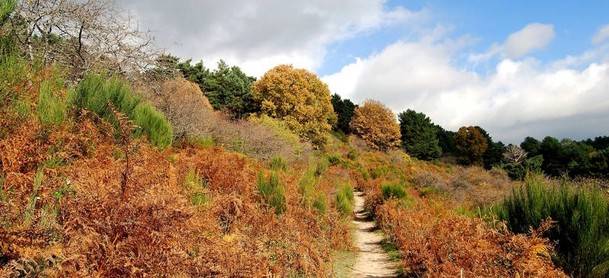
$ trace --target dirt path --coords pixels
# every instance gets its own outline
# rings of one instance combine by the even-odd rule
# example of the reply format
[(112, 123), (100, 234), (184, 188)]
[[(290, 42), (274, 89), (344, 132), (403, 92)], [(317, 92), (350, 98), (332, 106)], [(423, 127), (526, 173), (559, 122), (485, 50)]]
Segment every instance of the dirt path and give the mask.
[(353, 277), (397, 277), (398, 269), (398, 264), (390, 259), (389, 255), (382, 249), (381, 242), (384, 238), (384, 234), (377, 228), (376, 222), (368, 218), (368, 213), (364, 211), (364, 198), (362, 192), (355, 192), (354, 197), (354, 206), (355, 218), (353, 221), (355, 227), (354, 234), (355, 245), (358, 249), (357, 256), (353, 271)]

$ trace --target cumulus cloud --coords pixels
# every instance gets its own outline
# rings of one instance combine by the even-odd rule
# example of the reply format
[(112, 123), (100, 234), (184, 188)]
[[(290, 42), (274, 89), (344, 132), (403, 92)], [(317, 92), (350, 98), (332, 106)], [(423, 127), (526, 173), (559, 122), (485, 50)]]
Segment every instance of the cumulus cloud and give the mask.
[(552, 24), (531, 23), (520, 30), (509, 35), (503, 44), (494, 44), (487, 52), (480, 54), (475, 54), (470, 56), (470, 60), (475, 62), (484, 61), (498, 55), (504, 58), (508, 58), (513, 59), (522, 57), (537, 50), (544, 49), (553, 39), (555, 35), (554, 28)]
[(609, 63), (600, 61), (590, 63), (583, 66), (573, 67), (568, 63), (543, 64), (531, 58), (516, 59), (502, 58), (491, 72), (482, 76), (473, 71), (463, 69), (455, 63), (455, 58), (462, 49), (444, 41), (421, 41), (411, 42), (396, 42), (380, 52), (346, 66), (336, 74), (324, 77), (333, 91), (357, 101), (372, 98), (388, 104), (396, 113), (409, 108), (426, 113), (437, 123), (454, 130), (464, 125), (479, 125), (487, 129), (497, 139), (513, 143), (520, 142), (524, 136), (541, 136), (549, 135), (581, 138), (601, 135), (609, 129)]
[(315, 69), (323, 60), (326, 47), (331, 43), (388, 25), (405, 22), (420, 17), (423, 13), (413, 12), (401, 7), (385, 9), (385, 0), (336, 0), (290, 1), (277, 0), (261, 1), (236, 0), (218, 1), (202, 1), (194, 0), (176, 1), (154, 0), (119, 0), (119, 4), (126, 8), (140, 23), (143, 28), (150, 29), (155, 36), (158, 44), (176, 55), (209, 61), (215, 61), (222, 58), (231, 63), (240, 64), (249, 74), (260, 75), (273, 66), (280, 63), (290, 63), (300, 67)]
[(595, 44), (599, 44), (609, 40), (609, 24), (607, 24), (599, 29), (599, 30), (595, 35), (592, 40), (593, 43)]

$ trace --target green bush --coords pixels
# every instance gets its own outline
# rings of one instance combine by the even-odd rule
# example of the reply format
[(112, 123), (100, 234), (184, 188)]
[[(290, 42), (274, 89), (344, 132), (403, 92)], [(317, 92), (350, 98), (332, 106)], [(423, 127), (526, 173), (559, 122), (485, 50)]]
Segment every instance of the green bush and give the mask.
[(61, 124), (65, 120), (66, 114), (66, 104), (64, 99), (58, 91), (63, 88), (63, 83), (60, 81), (46, 80), (41, 83), (37, 109), (37, 113), (40, 123), (44, 126), (56, 126)]
[(0, 55), (0, 109), (8, 106), (18, 99), (19, 95), (14, 89), (16, 85), (31, 78), (31, 74), (30, 69), (26, 61), (15, 55)]
[(381, 188), (382, 195), (384, 200), (386, 200), (392, 198), (401, 199), (406, 198), (407, 194), (402, 184), (383, 184)]
[(133, 133), (137, 136), (146, 134), (152, 144), (160, 148), (164, 148), (170, 145), (173, 139), (173, 134), (171, 126), (163, 114), (159, 112), (147, 102), (143, 102), (139, 97), (134, 94), (128, 84), (124, 81), (117, 78), (111, 78), (106, 80), (100, 75), (91, 74), (87, 76), (80, 82), (71, 99), (74, 106), (90, 110), (111, 123), (117, 124), (113, 110), (113, 108), (129, 117), (138, 127)]
[(325, 195), (322, 193), (318, 193), (320, 194), (317, 194), (314, 200), (312, 205), (315, 210), (320, 214), (325, 214), (325, 213), (327, 209), (327, 203)]
[(339, 154), (329, 154), (328, 153), (327, 158), (329, 165), (334, 166), (338, 165), (342, 163), (342, 161)]
[(522, 186), (513, 190), (512, 194), (505, 199), (495, 210), (499, 218), (506, 221), (509, 228), (514, 232), (523, 233), (529, 232), (531, 227), (538, 227), (542, 221), (548, 218), (556, 221), (556, 226), (546, 233), (550, 239), (557, 242), (557, 255), (556, 262), (575, 277), (586, 277), (592, 275), (593, 269), (599, 277), (606, 277), (609, 273), (606, 268), (609, 263), (609, 201), (602, 191), (593, 188), (581, 187), (565, 181), (559, 186), (551, 186), (540, 176), (530, 176), (526, 178)]
[(279, 215), (286, 211), (287, 207), (286, 200), (283, 187), (280, 183), (278, 175), (272, 171), (267, 180), (263, 173), (259, 173), (257, 183), (257, 187), (259, 192), (268, 205), (272, 207), (277, 215)]
[(133, 115), (133, 122), (138, 126), (135, 131), (135, 136), (146, 135), (152, 144), (161, 148), (164, 148), (172, 144), (173, 134), (171, 126), (162, 113), (158, 112), (154, 107), (146, 103), (140, 103), (135, 109)]
[(341, 214), (346, 215), (350, 215), (353, 211), (353, 202), (354, 198), (353, 189), (350, 184), (345, 184), (340, 187), (336, 193), (336, 205), (337, 209)]
[(271, 160), (269, 164), (271, 170), (278, 171), (285, 171), (287, 168), (287, 164), (282, 157), (278, 156), (274, 156)]

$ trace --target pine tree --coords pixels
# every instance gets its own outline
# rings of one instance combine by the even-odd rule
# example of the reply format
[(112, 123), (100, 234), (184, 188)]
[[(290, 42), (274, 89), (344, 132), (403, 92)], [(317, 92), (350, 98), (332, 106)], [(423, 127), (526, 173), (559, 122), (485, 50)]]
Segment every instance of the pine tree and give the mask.
[(420, 159), (427, 160), (437, 159), (441, 154), (441, 149), (439, 145), (439, 141), (437, 135), (437, 131), (434, 125), (426, 115), (409, 109), (406, 111), (399, 114), (400, 128), (402, 139), (402, 146), (409, 154)]

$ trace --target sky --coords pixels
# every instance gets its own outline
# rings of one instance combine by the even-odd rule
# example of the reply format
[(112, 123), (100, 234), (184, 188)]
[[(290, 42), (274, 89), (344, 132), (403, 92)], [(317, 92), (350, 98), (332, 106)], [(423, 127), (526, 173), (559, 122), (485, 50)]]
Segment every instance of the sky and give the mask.
[(211, 68), (221, 59), (241, 67), (246, 73), (258, 77), (277, 64), (289, 64), (316, 72), (332, 91), (359, 104), (366, 99), (380, 100), (397, 113), (410, 109), (424, 113), (446, 129), (455, 130), (462, 126), (479, 125), (488, 131), (494, 139), (509, 143), (520, 143), (525, 136), (581, 139), (609, 134), (609, 16), (609, 1), (523, 1), (473, 0), (469, 1), (413, 0), (325, 0), (303, 1), (265, 0), (226, 0), (222, 1), (200, 0), (167, 1), (163, 0), (116, 0), (135, 19), (140, 29), (150, 31), (159, 47), (179, 57), (202, 61)]

